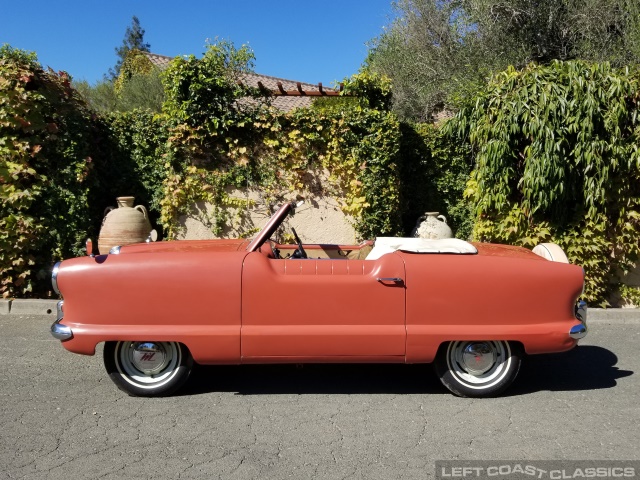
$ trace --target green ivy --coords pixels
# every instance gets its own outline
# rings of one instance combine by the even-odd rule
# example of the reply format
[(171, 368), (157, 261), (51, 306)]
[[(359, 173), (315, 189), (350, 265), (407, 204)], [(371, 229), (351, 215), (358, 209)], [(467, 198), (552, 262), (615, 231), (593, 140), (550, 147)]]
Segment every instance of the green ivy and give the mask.
[[(398, 172), (400, 133), (397, 117), (382, 108), (388, 106), (389, 86), (385, 80), (363, 72), (346, 81), (345, 92), (352, 94), (362, 91), (362, 101), (341, 103), (336, 107), (301, 109), (286, 113), (273, 109), (266, 93), (244, 86), (241, 76), (250, 71), (253, 55), (245, 46), (238, 50), (228, 41), (209, 46), (202, 59), (191, 57), (174, 59), (164, 76), (167, 100), (163, 111), (170, 129), (165, 167), (167, 172), (161, 205), (161, 220), (170, 238), (179, 234), (181, 216), (191, 214), (193, 205), (203, 201), (213, 206), (213, 212), (204, 220), (217, 236), (228, 222), (227, 206), (247, 206), (228, 195), (230, 187), (260, 189), (266, 204), (273, 204), (291, 196), (294, 191), (307, 190), (341, 199), (343, 211), (354, 218), (354, 225), (360, 237), (368, 237), (380, 233), (393, 234), (401, 230), (399, 213), (399, 195), (400, 181)], [(327, 171), (330, 185), (324, 185), (320, 178)]]
[(614, 69), (608, 65), (575, 62), (554, 62), (547, 66), (531, 65), (521, 71), (511, 68), (495, 77), (473, 103), (460, 111), (447, 127), (457, 137), (472, 144), (475, 166), (465, 194), (475, 206), (476, 219), (474, 235), (478, 240), (497, 241), (530, 247), (541, 241), (555, 242), (564, 248), (570, 260), (585, 267), (587, 281), (584, 296), (591, 302), (604, 304), (618, 283), (617, 276), (632, 267), (639, 254), (638, 235), (640, 231), (640, 127), (638, 113), (638, 76), (636, 72)]
[[(117, 196), (134, 195), (139, 203), (147, 205), (156, 228), (164, 229), (163, 239), (179, 236), (182, 216), (195, 215), (218, 236), (224, 233), (232, 211), (246, 212), (252, 202), (231, 196), (234, 189), (259, 190), (262, 201), (270, 208), (298, 193), (335, 198), (352, 220), (359, 238), (409, 234), (420, 214), (433, 209), (446, 214), (458, 237), (468, 238), (472, 224), (472, 194), (467, 201), (463, 196), (472, 166), (470, 145), (459, 141), (447, 127), (403, 124), (389, 110), (392, 89), (388, 80), (364, 70), (344, 81), (344, 96), (285, 113), (271, 108), (271, 97), (242, 83), (243, 76), (250, 71), (254, 54), (246, 47), (236, 49), (229, 41), (210, 45), (202, 58), (182, 57), (175, 59), (163, 76), (165, 102), (160, 113), (143, 110), (99, 115), (89, 110), (69, 84), (66, 75), (43, 71), (33, 55), (8, 48), (3, 50), (0, 90), (3, 162), (0, 166), (3, 206), (0, 217), (0, 262), (3, 296), (46, 292), (49, 288), (47, 270), (55, 259), (80, 254), (84, 238), (97, 236), (105, 207), (113, 204)], [(240, 235), (251, 236), (255, 229), (247, 223)], [(211, 205), (211, 210), (193, 209), (200, 201)], [(124, 92), (128, 80), (122, 76)]]
[(93, 166), (91, 143), (92, 133), (91, 121), (92, 115), (71, 86), (69, 77), (63, 72), (44, 71), (37, 62), (35, 55), (20, 51), (5, 45), (0, 50), (0, 278), (0, 293), (4, 297), (31, 295), (35, 290), (50, 289), (49, 272), (51, 259), (75, 254), (81, 238), (89, 229), (87, 198)]
[(401, 176), (403, 185), (401, 202), (405, 234), (409, 234), (415, 225), (417, 219), (427, 211), (437, 211), (445, 215), (448, 223), (457, 238), (468, 239), (471, 235), (473, 224), (472, 204), (463, 195), (472, 168), (469, 145), (452, 139), (446, 129), (436, 124), (402, 124), (401, 148), (402, 168)]

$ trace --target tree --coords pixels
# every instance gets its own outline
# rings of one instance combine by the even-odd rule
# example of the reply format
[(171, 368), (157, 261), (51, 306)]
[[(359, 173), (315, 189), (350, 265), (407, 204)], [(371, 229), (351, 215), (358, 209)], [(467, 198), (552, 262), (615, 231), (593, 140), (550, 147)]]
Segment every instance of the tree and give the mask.
[(138, 17), (133, 15), (131, 25), (127, 27), (123, 41), (121, 46), (114, 49), (118, 57), (118, 60), (114, 68), (110, 69), (109, 76), (112, 80), (116, 79), (120, 73), (120, 70), (128, 54), (132, 50), (137, 50), (143, 52), (149, 52), (151, 47), (149, 43), (144, 43), (144, 37), (145, 31), (141, 26)]
[(140, 108), (156, 112), (161, 110), (164, 99), (164, 93), (159, 69), (153, 65), (144, 52), (149, 52), (150, 44), (144, 42), (144, 29), (142, 29), (138, 18), (133, 16), (131, 25), (127, 28), (122, 45), (115, 50), (119, 58), (117, 63), (102, 80), (93, 85), (89, 85), (86, 81), (76, 83), (76, 88), (93, 109), (101, 113), (107, 113), (117, 111), (129, 111)]
[(567, 60), (578, 59), (601, 62), (608, 61), (616, 66), (640, 63), (640, 4), (635, 0), (503, 0), (398, 0), (394, 5), (396, 18), (382, 35), (373, 41), (367, 63), (373, 70), (387, 75), (392, 79), (394, 87), (394, 109), (402, 118), (423, 121), (432, 119), (433, 115), (444, 108), (454, 109), (466, 100), (496, 72), (503, 70), (512, 65), (520, 69), (531, 62), (547, 64), (553, 60)]

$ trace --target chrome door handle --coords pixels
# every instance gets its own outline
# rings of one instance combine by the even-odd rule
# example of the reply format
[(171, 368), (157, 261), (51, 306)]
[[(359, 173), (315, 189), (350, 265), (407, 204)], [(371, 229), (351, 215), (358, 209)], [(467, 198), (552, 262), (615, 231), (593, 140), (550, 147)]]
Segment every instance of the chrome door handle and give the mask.
[(380, 277), (376, 279), (378, 280), (376, 281), (383, 283), (387, 283), (391, 282), (394, 283), (399, 284), (403, 283), (403, 279), (398, 277)]

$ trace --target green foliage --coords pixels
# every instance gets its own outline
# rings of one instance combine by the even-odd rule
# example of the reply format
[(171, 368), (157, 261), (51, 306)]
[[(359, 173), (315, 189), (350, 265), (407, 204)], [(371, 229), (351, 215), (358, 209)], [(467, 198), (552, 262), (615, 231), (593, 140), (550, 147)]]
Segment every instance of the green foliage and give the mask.
[(180, 215), (190, 214), (192, 206), (198, 202), (206, 202), (213, 205), (213, 219), (204, 219), (216, 234), (220, 234), (228, 218), (224, 207), (234, 203), (227, 193), (226, 187), (242, 186), (242, 182), (252, 177), (251, 170), (246, 154), (251, 133), (251, 124), (261, 103), (262, 95), (240, 83), (243, 76), (250, 72), (254, 58), (253, 53), (246, 45), (237, 50), (231, 42), (223, 41), (208, 46), (201, 60), (193, 56), (175, 58), (162, 75), (166, 99), (163, 105), (163, 112), (169, 134), (165, 167), (167, 174), (164, 184), (161, 220), (170, 239), (178, 233)]
[(105, 207), (112, 205), (117, 196), (133, 194), (140, 202), (151, 206), (152, 220), (159, 218), (163, 183), (167, 175), (163, 167), (168, 135), (165, 119), (143, 110), (101, 117), (91, 110), (72, 86), (66, 74), (43, 70), (33, 55), (5, 46), (0, 49), (0, 279), (0, 292), (4, 297), (13, 296), (44, 295), (50, 290), (50, 267), (55, 260), (79, 255), (86, 237), (96, 238)]
[(125, 57), (120, 68), (120, 72), (114, 83), (114, 90), (116, 94), (120, 94), (126, 82), (130, 80), (132, 76), (138, 76), (147, 75), (153, 72), (156, 68), (151, 61), (141, 50), (129, 50)]
[[(214, 206), (210, 223), (213, 233), (220, 234), (227, 220), (226, 207), (243, 203), (229, 195), (230, 188), (252, 188), (260, 190), (267, 205), (289, 197), (292, 191), (308, 190), (341, 198), (343, 211), (353, 216), (356, 228), (363, 237), (375, 232), (393, 233), (399, 230), (398, 201), (399, 180), (396, 167), (400, 132), (397, 119), (387, 112), (371, 107), (385, 107), (389, 97), (389, 83), (368, 74), (356, 76), (347, 84), (350, 91), (367, 91), (367, 96), (362, 102), (342, 101), (339, 106), (296, 110), (287, 114), (269, 108), (269, 100), (261, 92), (242, 86), (238, 82), (250, 69), (254, 55), (245, 47), (237, 49), (227, 42), (210, 46), (202, 59), (192, 57), (176, 59), (164, 75), (167, 97), (164, 108), (171, 130), (166, 167), (170, 173), (165, 181), (161, 219), (169, 236), (177, 234), (179, 216), (190, 213), (193, 204), (204, 201)], [(329, 191), (321, 191), (320, 176), (329, 175)]]
[(114, 89), (114, 84), (112, 80), (105, 79), (97, 82), (92, 86), (86, 81), (73, 82), (74, 87), (82, 97), (87, 104), (95, 111), (102, 114), (118, 111), (118, 97)]
[(145, 31), (141, 26), (140, 22), (137, 16), (133, 16), (132, 19), (131, 25), (127, 27), (123, 41), (121, 46), (114, 49), (118, 57), (117, 63), (113, 69), (110, 69), (110, 80), (115, 81), (120, 75), (122, 67), (131, 51), (149, 52), (151, 47), (149, 43), (144, 42), (144, 37)]
[(452, 98), (472, 92), (485, 83), (485, 78), (495, 69), (502, 69), (510, 63), (511, 59), (503, 44), (499, 49), (494, 49), (483, 43), (484, 38), (473, 16), (474, 10), (464, 9), (468, 2), (463, 1), (411, 0), (400, 0), (393, 3), (396, 14), (393, 22), (382, 35), (372, 42), (367, 63), (371, 70), (388, 76), (393, 83), (394, 110), (404, 121), (431, 122), (436, 114), (444, 108), (452, 108)]
[(166, 96), (164, 112), (179, 125), (183, 124), (191, 128), (197, 128), (196, 133), (202, 137), (222, 135), (228, 127), (240, 120), (246, 111), (251, 111), (250, 104), (236, 102), (245, 97), (257, 96), (256, 92), (239, 83), (245, 74), (251, 71), (254, 58), (253, 53), (246, 45), (237, 50), (231, 42), (222, 41), (218, 43), (208, 45), (203, 57), (199, 59), (193, 55), (175, 58), (163, 74)]
[(121, 66), (119, 75), (115, 80), (104, 79), (91, 86), (85, 81), (77, 82), (74, 86), (93, 109), (102, 114), (109, 114), (117, 111), (124, 112), (130, 112), (138, 109), (142, 109), (157, 113), (161, 111), (164, 100), (164, 88), (160, 76), (160, 70), (154, 66), (146, 55), (138, 50), (130, 50)]
[(35, 55), (19, 51), (7, 46), (0, 48), (0, 278), (0, 292), (2, 296), (27, 295), (41, 282), (48, 282), (49, 259), (75, 254), (80, 238), (88, 229), (87, 202), (87, 189), (93, 162), (90, 150), (91, 114), (72, 87), (68, 76), (63, 72), (44, 71), (37, 62)]
[(143, 42), (144, 32), (138, 19), (134, 15), (131, 26), (127, 28), (122, 46), (116, 49), (119, 58), (117, 64), (104, 79), (91, 86), (85, 81), (78, 82), (74, 85), (89, 105), (98, 112), (106, 114), (118, 111), (126, 112), (138, 109), (144, 109), (154, 112), (160, 112), (164, 101), (164, 90), (160, 77), (160, 70), (154, 66), (145, 52), (149, 52), (150, 45)]
[(126, 80), (117, 95), (115, 109), (110, 111), (132, 112), (137, 109), (147, 110), (148, 112), (160, 113), (164, 102), (164, 88), (160, 77), (160, 73), (156, 68), (148, 73), (134, 74)]
[(474, 12), (473, 16), (480, 26), (479, 30), (483, 32), (496, 48), (507, 43), (515, 53), (518, 67), (530, 62), (548, 63), (555, 59), (564, 61), (578, 59), (599, 62), (609, 62), (617, 66), (637, 63), (640, 58), (638, 28), (640, 21), (640, 6), (637, 1), (623, 0), (590, 0), (586, 1), (564, 0), (540, 0), (534, 3), (528, 0), (510, 0), (498, 2), (494, 0), (472, 0), (466, 2), (465, 9)]
[(457, 238), (468, 239), (471, 235), (474, 217), (471, 203), (463, 197), (472, 167), (469, 145), (451, 138), (450, 134), (442, 126), (431, 124), (401, 124), (401, 164), (402, 194), (401, 201), (404, 231), (408, 235), (415, 226), (416, 220), (427, 211), (438, 211), (446, 215), (448, 223)]
[(572, 262), (582, 265), (587, 273), (586, 298), (592, 302), (604, 302), (616, 284), (618, 273), (629, 269), (640, 253), (637, 239), (640, 232), (640, 171), (638, 99), (638, 75), (627, 70), (617, 70), (606, 64), (575, 62), (553, 62), (548, 66), (530, 66), (521, 71), (510, 69), (496, 76), (481, 95), (450, 122), (447, 129), (471, 143), (477, 163), (465, 194), (476, 206), (477, 221), (474, 232), (476, 239), (531, 246), (543, 241), (552, 241), (563, 247)]
[(381, 36), (373, 41), (368, 60), (371, 70), (390, 76), (394, 86), (394, 109), (402, 119), (417, 121), (431, 121), (434, 114), (443, 109), (456, 110), (460, 102), (483, 87), (492, 74), (504, 70), (511, 64), (520, 69), (531, 62), (548, 63), (554, 59), (563, 60), (579, 59), (600, 62), (608, 61), (615, 66), (640, 64), (640, 3), (629, 0), (542, 0), (534, 2), (527, 0), (399, 0), (393, 3), (396, 15), (393, 21)]
[(116, 197), (126, 195), (134, 196), (137, 203), (147, 205), (152, 222), (157, 222), (160, 214), (162, 198), (162, 185), (167, 177), (167, 172), (164, 168), (168, 136), (165, 117), (145, 110), (110, 114), (100, 120), (99, 129), (104, 135), (94, 147), (104, 153), (103, 161), (96, 165), (95, 175), (100, 179), (99, 189), (95, 189), (93, 201), (101, 209), (96, 218), (101, 219), (104, 208), (113, 203)]
[(91, 86), (86, 81), (74, 82), (74, 86), (91, 108), (97, 112), (105, 115), (115, 112), (131, 112), (137, 109), (141, 109), (156, 113), (161, 111), (164, 100), (164, 90), (160, 76), (160, 71), (153, 70), (148, 73), (133, 74), (123, 81), (119, 91), (116, 91), (116, 84), (110, 80), (102, 80)]
[(619, 289), (620, 291), (621, 300), (627, 305), (631, 305), (636, 307), (640, 306), (640, 288), (638, 287), (624, 285), (620, 285)]
[(390, 77), (373, 72), (368, 68), (363, 68), (359, 73), (352, 76), (344, 83), (343, 95), (353, 95), (363, 107), (376, 110), (389, 111), (391, 107), (392, 93), (392, 87)]

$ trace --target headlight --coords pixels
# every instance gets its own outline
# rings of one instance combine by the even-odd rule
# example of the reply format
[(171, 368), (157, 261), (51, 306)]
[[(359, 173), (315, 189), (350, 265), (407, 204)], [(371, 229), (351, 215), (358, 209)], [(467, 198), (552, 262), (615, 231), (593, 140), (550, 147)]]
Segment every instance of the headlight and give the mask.
[(58, 287), (57, 279), (59, 268), (61, 262), (57, 262), (54, 266), (52, 272), (52, 287), (56, 294), (61, 295), (60, 291)]

